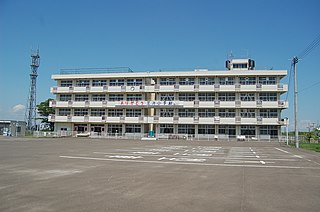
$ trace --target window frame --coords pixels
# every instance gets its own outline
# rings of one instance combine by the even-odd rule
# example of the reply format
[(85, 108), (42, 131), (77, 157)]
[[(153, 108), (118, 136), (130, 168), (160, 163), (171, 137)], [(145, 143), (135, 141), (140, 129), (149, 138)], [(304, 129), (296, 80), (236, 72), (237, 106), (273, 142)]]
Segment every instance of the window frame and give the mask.
[(108, 81), (106, 80), (98, 79), (96, 80), (92, 80), (92, 86), (95, 87), (100, 87), (107, 86), (108, 85)]

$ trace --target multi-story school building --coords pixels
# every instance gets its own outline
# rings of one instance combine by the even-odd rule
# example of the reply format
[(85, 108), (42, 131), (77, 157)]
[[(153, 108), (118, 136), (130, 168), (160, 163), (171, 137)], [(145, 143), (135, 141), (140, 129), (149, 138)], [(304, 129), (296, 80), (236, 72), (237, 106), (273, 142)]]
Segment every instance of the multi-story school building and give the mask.
[(54, 122), (56, 131), (62, 135), (71, 133), (76, 134), (83, 134), (103, 136), (131, 136), (136, 135), (163, 138), (178, 138), (176, 137), (205, 139), (218, 138), (230, 138), (245, 137), (251, 139), (276, 139), (280, 136), (283, 123), (280, 112), (288, 107), (288, 102), (282, 100), (281, 95), (288, 91), (288, 86), (281, 83), (281, 79), (287, 75), (287, 70), (255, 70), (254, 60), (249, 59), (231, 59), (226, 62), (226, 70), (216, 71), (201, 69), (192, 71), (126, 72), (85, 73), (65, 72), (51, 76), (57, 82), (57, 86), (51, 88), (51, 92), (56, 95), (56, 99), (49, 104), (55, 109), (55, 114), (49, 115), (49, 121)]

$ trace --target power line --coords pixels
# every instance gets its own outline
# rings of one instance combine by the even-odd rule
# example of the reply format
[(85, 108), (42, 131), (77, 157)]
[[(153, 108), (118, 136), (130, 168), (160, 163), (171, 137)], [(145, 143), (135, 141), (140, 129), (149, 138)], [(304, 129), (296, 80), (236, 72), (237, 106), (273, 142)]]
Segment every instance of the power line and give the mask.
[(307, 48), (298, 55), (298, 58), (301, 59), (305, 57), (313, 51), (320, 43), (320, 33), (307, 47)]
[[(291, 62), (291, 66), (289, 72), (289, 78), (288, 87), (288, 91), (291, 89), (290, 88), (291, 86), (289, 85), (291, 85), (292, 77), (292, 75), (291, 77), (293, 65)], [(286, 100), (287, 102), (288, 98), (289, 93), (290, 92), (288, 92), (286, 94)]]
[(298, 92), (300, 93), (309, 89), (319, 84), (320, 84), (320, 81), (317, 82), (305, 88)]

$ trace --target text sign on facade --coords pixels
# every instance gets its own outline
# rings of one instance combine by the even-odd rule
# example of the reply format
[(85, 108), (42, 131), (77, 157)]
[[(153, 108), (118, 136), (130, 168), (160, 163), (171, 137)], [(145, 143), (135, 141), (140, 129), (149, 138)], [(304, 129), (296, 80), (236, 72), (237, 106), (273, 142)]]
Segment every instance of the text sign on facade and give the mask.
[(166, 107), (179, 106), (183, 106), (173, 101), (120, 101), (119, 104), (114, 105), (117, 107), (151, 107)]

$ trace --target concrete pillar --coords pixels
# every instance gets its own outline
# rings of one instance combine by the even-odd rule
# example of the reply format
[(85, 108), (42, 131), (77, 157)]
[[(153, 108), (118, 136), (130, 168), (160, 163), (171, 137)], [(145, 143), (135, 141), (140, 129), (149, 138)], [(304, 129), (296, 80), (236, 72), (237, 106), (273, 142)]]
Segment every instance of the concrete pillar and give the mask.
[(125, 124), (122, 124), (122, 134), (125, 134)]
[(241, 129), (240, 125), (236, 125), (236, 136), (239, 135), (241, 135)]
[[(154, 126), (153, 125), (155, 124), (151, 123), (150, 122), (149, 127), (148, 136), (153, 137), (154, 135), (154, 128), (153, 128)], [(149, 108), (148, 111), (148, 113), (150, 117), (154, 117), (154, 113), (155, 109), (153, 108)], [(150, 96), (150, 100), (148, 101), (155, 101), (155, 93), (151, 93)]]
[(195, 139), (198, 139), (198, 124), (195, 124)]

